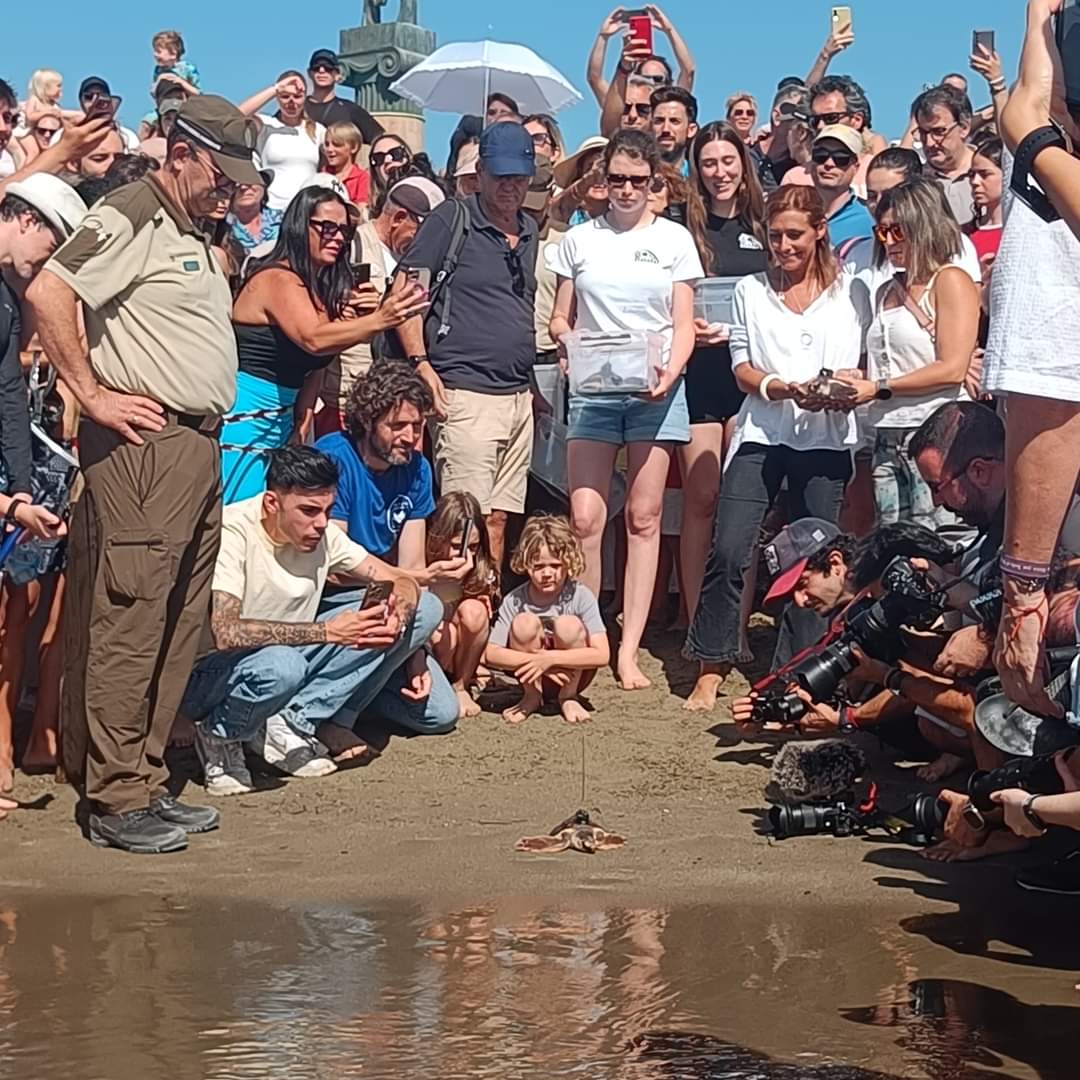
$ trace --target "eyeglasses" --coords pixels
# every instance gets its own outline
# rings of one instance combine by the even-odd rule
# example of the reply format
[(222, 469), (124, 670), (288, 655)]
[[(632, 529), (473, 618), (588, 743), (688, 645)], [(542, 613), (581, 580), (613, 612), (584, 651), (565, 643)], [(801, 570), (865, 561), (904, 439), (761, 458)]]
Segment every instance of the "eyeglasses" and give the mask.
[(215, 184), (207, 194), (219, 200), (231, 198), (237, 187), (237, 182), (229, 178), (218, 169), (208, 154), (204, 158), (199, 152), (195, 156), (207, 170)]
[(545, 132), (538, 133), (535, 133), (531, 136), (534, 146), (553, 145), (553, 141), (550, 135)]
[(959, 121), (956, 121), (947, 127), (940, 127), (929, 129), (919, 126), (918, 129), (920, 135), (921, 141), (925, 143), (932, 139), (936, 142), (942, 142), (953, 130), (959, 126)]
[(905, 239), (905, 235), (901, 226), (897, 224), (891, 225), (875, 225), (873, 231), (875, 236), (880, 243), (884, 245), (890, 243), (902, 243)]
[(308, 225), (319, 234), (322, 243), (330, 243), (338, 233), (346, 244), (350, 243), (355, 233), (355, 227), (348, 223), (344, 224), (327, 219), (311, 219)]
[(846, 149), (834, 149), (827, 147), (820, 147), (813, 150), (811, 155), (813, 163), (820, 166), (832, 161), (839, 169), (848, 169), (856, 160), (856, 156)]
[(811, 115), (810, 122), (814, 128), (820, 128), (824, 126), (830, 126), (838, 124), (843, 120), (853, 115), (848, 111), (842, 111)]
[(652, 115), (653, 109), (651, 104), (627, 103), (623, 105), (622, 115), (625, 116), (635, 113), (641, 117), (648, 118)]
[(606, 179), (609, 189), (623, 189), (628, 183), (636, 190), (644, 190), (650, 186), (653, 180), (653, 175), (636, 176), (608, 173)]
[(927, 486), (934, 497), (938, 497), (952, 484), (966, 474), (975, 460), (980, 460), (977, 456), (969, 459), (966, 463), (951, 474), (935, 483), (927, 482)]
[(751, 109), (733, 109), (730, 115), (734, 118), (739, 117), (751, 118), (756, 115), (755, 111)]
[(407, 161), (409, 157), (409, 151), (404, 146), (397, 146), (388, 151), (373, 152), (370, 156), (370, 162), (372, 166), (378, 168), (387, 161), (398, 163), (403, 163)]

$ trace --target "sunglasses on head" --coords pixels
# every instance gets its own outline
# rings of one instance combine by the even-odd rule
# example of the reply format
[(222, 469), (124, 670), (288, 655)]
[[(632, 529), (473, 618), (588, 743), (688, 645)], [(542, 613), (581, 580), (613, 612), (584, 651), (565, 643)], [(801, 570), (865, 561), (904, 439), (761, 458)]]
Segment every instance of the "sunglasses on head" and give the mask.
[(875, 225), (873, 230), (875, 236), (880, 243), (884, 245), (890, 243), (899, 243), (905, 241), (905, 235), (901, 226), (897, 224), (891, 225)]
[(387, 151), (372, 152), (370, 156), (370, 162), (372, 166), (379, 167), (387, 161), (398, 162), (404, 162), (408, 160), (408, 151), (405, 147), (397, 146)]
[(322, 242), (327, 243), (333, 240), (336, 235), (340, 234), (342, 239), (346, 244), (350, 243), (355, 233), (355, 227), (347, 223), (341, 223), (327, 219), (311, 219), (308, 225), (318, 233)]
[(653, 180), (653, 175), (636, 176), (608, 173), (606, 178), (609, 189), (623, 189), (627, 183), (637, 190), (644, 190), (650, 186)]
[(856, 155), (845, 149), (834, 149), (826, 147), (820, 147), (812, 150), (812, 159), (813, 163), (820, 166), (825, 164), (831, 160), (839, 169), (845, 169), (851, 166), (856, 160)]
[(833, 112), (822, 114), (816, 114), (811, 117), (811, 123), (813, 127), (818, 128), (825, 126), (830, 126), (838, 124), (843, 120), (851, 116), (851, 112), (846, 111), (840, 112)]
[(653, 109), (651, 104), (627, 103), (623, 105), (622, 115), (627, 116), (633, 112), (642, 117), (651, 117)]

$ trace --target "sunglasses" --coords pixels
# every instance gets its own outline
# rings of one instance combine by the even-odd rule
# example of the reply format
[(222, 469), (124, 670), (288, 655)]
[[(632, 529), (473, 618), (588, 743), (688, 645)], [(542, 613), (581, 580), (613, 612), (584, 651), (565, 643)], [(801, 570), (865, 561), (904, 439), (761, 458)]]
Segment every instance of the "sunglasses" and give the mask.
[(873, 231), (875, 236), (880, 243), (884, 245), (890, 243), (902, 243), (905, 239), (905, 235), (902, 228), (897, 224), (887, 226), (881, 225), (875, 225)]
[(409, 156), (409, 151), (404, 147), (398, 146), (388, 151), (373, 152), (370, 156), (370, 164), (376, 168), (382, 165), (387, 161), (402, 163), (407, 161)]
[(34, 129), (35, 134), (42, 136), (51, 138), (61, 130), (60, 127), (46, 127), (36, 126)]
[(214, 185), (208, 193), (208, 195), (218, 200), (230, 199), (235, 192), (238, 186), (237, 182), (229, 178), (219, 171), (208, 154), (204, 157), (197, 154), (197, 159), (202, 163), (209, 173), (213, 181)]
[(856, 160), (856, 156), (846, 149), (832, 149), (823, 147), (814, 149), (811, 156), (814, 164), (819, 165), (824, 165), (831, 160), (839, 169), (845, 169), (851, 166)]
[(608, 173), (606, 178), (609, 189), (623, 189), (628, 183), (636, 190), (644, 190), (652, 185), (653, 179), (653, 175), (636, 176)]
[(343, 224), (327, 219), (313, 219), (309, 221), (309, 226), (319, 234), (321, 241), (325, 244), (333, 240), (338, 233), (346, 244), (350, 243), (355, 233), (355, 227), (347, 223)]
[(651, 117), (653, 109), (651, 104), (646, 104), (628, 103), (623, 105), (622, 115), (625, 116), (635, 113), (640, 116), (646, 118)]
[(756, 115), (754, 110), (750, 109), (734, 109), (731, 114), (732, 117), (753, 117)]
[(512, 290), (517, 297), (524, 297), (526, 290), (526, 279), (519, 252), (517, 248), (506, 251), (506, 258), (511, 279)]
[(852, 114), (847, 111), (833, 112), (822, 114), (816, 114), (810, 117), (810, 124), (815, 128), (820, 128), (824, 126), (830, 126), (838, 124), (843, 120), (850, 117)]
[(320, 63), (309, 69), (313, 72), (317, 72), (337, 74), (339, 69), (328, 64), (324, 63)]

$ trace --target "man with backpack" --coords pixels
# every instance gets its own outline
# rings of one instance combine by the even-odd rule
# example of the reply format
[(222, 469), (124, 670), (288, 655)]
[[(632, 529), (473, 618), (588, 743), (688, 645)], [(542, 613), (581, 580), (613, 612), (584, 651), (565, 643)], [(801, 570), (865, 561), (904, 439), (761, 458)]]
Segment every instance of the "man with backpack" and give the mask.
[(492, 555), (501, 567), (508, 517), (523, 512), (533, 438), (533, 421), (530, 376), (535, 357), (534, 302), (536, 286), (537, 225), (522, 209), (536, 165), (532, 138), (519, 124), (492, 124), (481, 135), (477, 173), (480, 191), (464, 200), (448, 200), (427, 215), (399, 266), (395, 288), (402, 288), (410, 274), (430, 275), (431, 309), (397, 328), (402, 349), (433, 392), (436, 418), (434, 460), (441, 492), (468, 491), (476, 496), (487, 519)]

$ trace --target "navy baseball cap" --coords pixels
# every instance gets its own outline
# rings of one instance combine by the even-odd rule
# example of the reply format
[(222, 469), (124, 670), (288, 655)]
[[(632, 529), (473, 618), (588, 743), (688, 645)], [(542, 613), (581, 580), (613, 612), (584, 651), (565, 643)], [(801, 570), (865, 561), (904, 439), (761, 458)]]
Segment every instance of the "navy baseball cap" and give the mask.
[(534, 177), (536, 169), (535, 149), (531, 136), (520, 123), (508, 121), (490, 124), (482, 133), (479, 146), (479, 158), (488, 174), (496, 177), (515, 176)]
[(108, 83), (104, 78), (97, 76), (89, 76), (83, 80), (79, 88), (78, 97), (80, 101), (90, 94), (95, 93), (105, 97), (111, 96), (111, 91)]
[(340, 70), (340, 65), (338, 57), (335, 52), (329, 49), (318, 49), (310, 56), (308, 67), (308, 71), (312, 70), (318, 66), (323, 65), (336, 70)]

